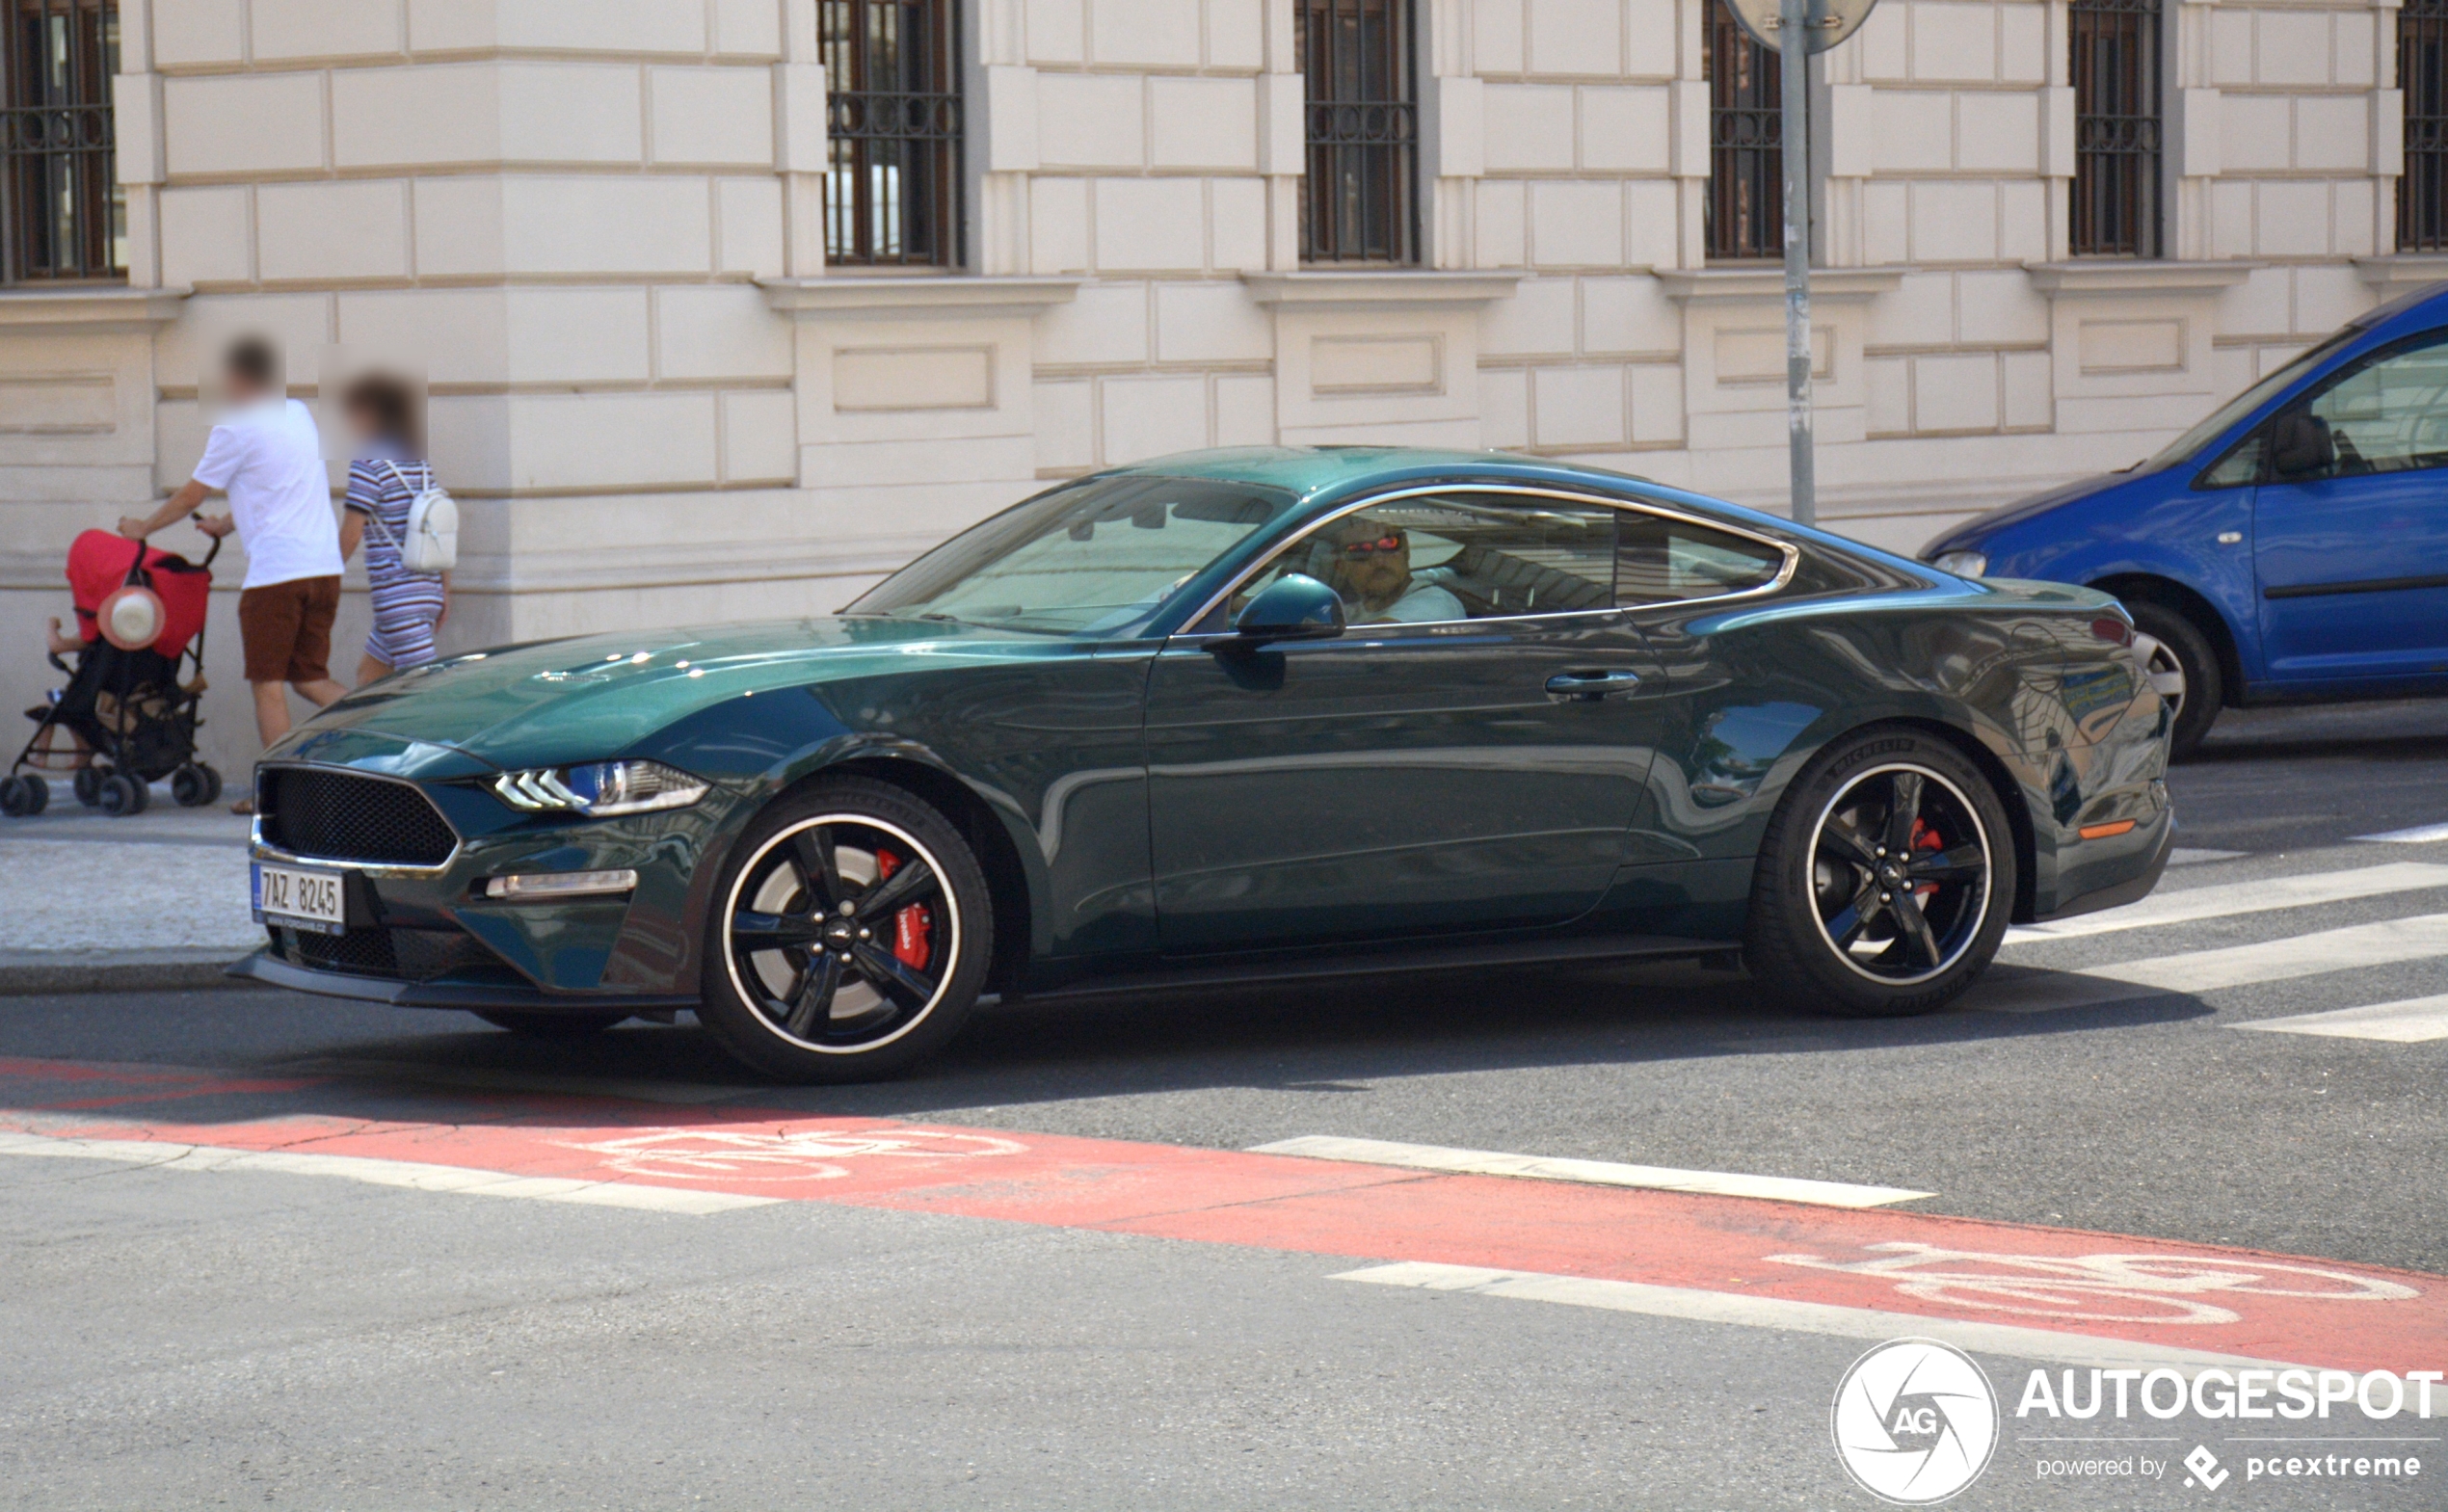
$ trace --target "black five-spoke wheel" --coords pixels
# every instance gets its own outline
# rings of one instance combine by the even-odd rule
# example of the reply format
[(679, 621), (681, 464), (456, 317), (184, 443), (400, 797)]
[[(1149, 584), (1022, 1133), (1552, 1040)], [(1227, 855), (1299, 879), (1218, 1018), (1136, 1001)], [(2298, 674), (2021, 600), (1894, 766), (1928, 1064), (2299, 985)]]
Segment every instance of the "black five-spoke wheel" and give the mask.
[(1953, 743), (1918, 727), (1872, 727), (1834, 741), (1793, 781), (1769, 821), (1755, 871), (1744, 955), (1754, 975), (1774, 995), (1802, 1006), (1849, 1017), (1932, 1012), (1967, 989), (1992, 959), (2013, 910), (2017, 881), (2011, 829), (1989, 779)]
[(878, 783), (844, 779), (782, 808), (740, 842), (746, 859), (732, 871), (707, 934), (709, 1022), (734, 1048), (778, 1074), (812, 1079), (837, 1079), (895, 1070), (947, 1039), (975, 998), (988, 928), (982, 876), (959, 835), (939, 814), (902, 791)]
[(1920, 984), (1940, 974), (1968, 949), (1985, 916), (1989, 872), (1987, 837), (1970, 801), (1946, 779), (1921, 766), (1899, 763), (1853, 776), (1823, 809), (1813, 840), (1813, 891), (1823, 935), (1842, 963), (1876, 981), (1897, 985)]

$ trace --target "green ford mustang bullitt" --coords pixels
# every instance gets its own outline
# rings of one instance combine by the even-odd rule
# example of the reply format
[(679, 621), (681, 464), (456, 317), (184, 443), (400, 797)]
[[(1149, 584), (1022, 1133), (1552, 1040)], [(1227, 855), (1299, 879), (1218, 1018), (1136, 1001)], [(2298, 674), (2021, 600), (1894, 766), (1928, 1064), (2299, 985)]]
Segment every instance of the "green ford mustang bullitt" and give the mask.
[(2174, 834), (2164, 780), (2171, 719), (2116, 602), (2080, 588), (1970, 579), (1632, 477), (1496, 454), (1327, 448), (1211, 452), (1096, 474), (1014, 506), (936, 548), (835, 616), (507, 646), (410, 669), (336, 703), (268, 752), (259, 767), (253, 903), (272, 939), (235, 970), (290, 988), (410, 1006), (462, 1008), (523, 1032), (579, 1032), (688, 1007), (737, 1055), (777, 1077), (833, 1080), (896, 1072), (945, 1045), (978, 1003), (1428, 968), (1740, 955), (1766, 991), (1839, 1015), (1925, 1013), (1956, 997), (1988, 965), (2008, 925), (2132, 901), (2155, 885)]

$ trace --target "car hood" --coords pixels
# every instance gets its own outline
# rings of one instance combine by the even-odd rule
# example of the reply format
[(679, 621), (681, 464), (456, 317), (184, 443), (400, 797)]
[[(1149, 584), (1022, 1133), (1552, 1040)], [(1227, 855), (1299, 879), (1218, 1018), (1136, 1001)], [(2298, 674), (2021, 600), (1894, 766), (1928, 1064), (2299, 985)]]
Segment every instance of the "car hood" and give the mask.
[(1948, 550), (1978, 549), (1984, 541), (2002, 529), (2068, 503), (2133, 482), (2138, 473), (2114, 472), (2088, 476), (1999, 507), (1957, 525), (1925, 546), (1921, 555), (1928, 561)]
[(514, 646), (462, 655), (386, 678), (332, 704), (268, 756), (304, 755), (345, 732), (390, 737), (412, 746), (450, 748), (492, 767), (542, 766), (617, 756), (672, 723), (729, 700), (816, 684), (945, 666), (1067, 656), (1084, 649), (1067, 639), (958, 624), (870, 617), (820, 617), (791, 621), (625, 632)]

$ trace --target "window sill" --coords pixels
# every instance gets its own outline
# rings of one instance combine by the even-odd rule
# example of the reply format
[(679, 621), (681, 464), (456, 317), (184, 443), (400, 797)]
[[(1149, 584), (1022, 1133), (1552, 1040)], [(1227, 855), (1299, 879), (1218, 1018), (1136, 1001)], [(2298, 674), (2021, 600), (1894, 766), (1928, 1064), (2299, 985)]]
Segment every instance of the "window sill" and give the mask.
[(2397, 252), (2354, 258), (2360, 279), (2367, 284), (2383, 289), (2405, 289), (2448, 279), (2448, 252)]
[(800, 318), (876, 319), (1031, 318), (1058, 305), (1072, 303), (1083, 279), (1077, 278), (1033, 277), (976, 277), (936, 274), (893, 276), (863, 273), (853, 275), (758, 280), (770, 307)]
[[(1691, 270), (1662, 270), (1654, 274), (1669, 298), (1685, 302), (1781, 302), (1785, 294), (1783, 265), (1750, 263)], [(1813, 302), (1864, 300), (1900, 289), (1904, 270), (1882, 268), (1814, 268), (1810, 272), (1810, 295)]]
[(2247, 260), (2187, 261), (2106, 256), (2053, 263), (2025, 263), (2035, 287), (2043, 295), (2132, 295), (2214, 294), (2241, 283), (2262, 264)]
[(145, 332), (174, 320), (191, 291), (185, 287), (144, 289), (102, 283), (0, 287), (0, 331), (13, 330), (67, 333)]
[(1514, 295), (1522, 275), (1512, 272), (1446, 272), (1390, 268), (1382, 270), (1244, 273), (1241, 279), (1258, 304), (1317, 311), (1431, 307), (1481, 304)]

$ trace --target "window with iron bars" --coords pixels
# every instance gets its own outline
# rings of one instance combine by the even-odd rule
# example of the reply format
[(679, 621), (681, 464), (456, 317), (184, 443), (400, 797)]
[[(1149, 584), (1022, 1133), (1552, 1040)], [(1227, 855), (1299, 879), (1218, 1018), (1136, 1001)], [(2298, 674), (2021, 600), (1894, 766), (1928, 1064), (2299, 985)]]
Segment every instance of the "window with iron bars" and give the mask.
[(2070, 247), (2074, 255), (2159, 256), (2161, 237), (2161, 13), (2159, 0), (2073, 0), (2069, 14), (2076, 118), (2076, 164), (2071, 188)]
[(116, 181), (111, 82), (119, 67), (118, 8), (107, 0), (0, 0), (8, 20), (0, 45), (5, 99), (0, 115), (0, 282), (20, 283), (124, 278), (127, 261), (124, 195)]
[(1307, 157), (1300, 210), (1301, 256), (1309, 263), (1414, 264), (1420, 259), (1417, 194), (1418, 122), (1412, 0), (1295, 0), (1299, 23), (1295, 30), (1296, 67), (1305, 75)]
[(2404, 98), (2404, 170), (2398, 188), (2397, 248), (2410, 252), (2448, 252), (2448, 0), (2405, 0), (2399, 18), (2399, 83)]
[(827, 72), (829, 158), (825, 188), (826, 260), (829, 265), (952, 266), (958, 263), (963, 211), (962, 129), (957, 13), (953, 0), (820, 0), (821, 47)]
[(1706, 255), (1713, 260), (1772, 259), (1783, 253), (1781, 57), (1754, 41), (1737, 21), (1725, 0), (1711, 0), (1703, 32), (1704, 70), (1710, 86), (1711, 176), (1705, 210)]

